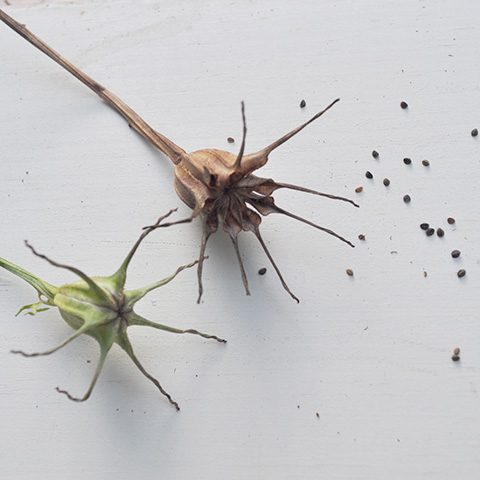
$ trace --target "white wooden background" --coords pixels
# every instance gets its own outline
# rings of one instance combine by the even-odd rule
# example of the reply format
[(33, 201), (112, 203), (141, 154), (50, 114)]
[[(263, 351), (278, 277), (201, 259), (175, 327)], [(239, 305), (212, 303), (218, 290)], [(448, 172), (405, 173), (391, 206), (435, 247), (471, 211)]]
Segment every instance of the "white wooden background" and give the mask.
[[(278, 192), (276, 203), (355, 240), (356, 249), (294, 220), (273, 215), (264, 219), (261, 230), (289, 285), (301, 300), (299, 306), (285, 293), (252, 234), (239, 238), (253, 295), (246, 298), (229, 238), (220, 232), (208, 244), (204, 301), (197, 306), (196, 272), (191, 270), (141, 301), (138, 311), (146, 317), (178, 327), (196, 328), (228, 338), (228, 345), (139, 328), (129, 333), (139, 358), (182, 406), (178, 414), (118, 348), (114, 348), (90, 400), (78, 405), (53, 390), (57, 385), (79, 396), (87, 389), (98, 354), (95, 342), (83, 337), (48, 358), (22, 358), (9, 350), (43, 351), (61, 342), (71, 331), (55, 311), (14, 318), (17, 309), (36, 300), (34, 289), (5, 271), (0, 271), (1, 336), (0, 341), (0, 473), (2, 479), (64, 478), (271, 479), (474, 479), (480, 476), (480, 322), (478, 304), (480, 281), (480, 138), (469, 133), (480, 126), (480, 3), (476, 0), (426, 2), (421, 0), (229, 1), (89, 1), (40, 3), (10, 0), (2, 7), (75, 64), (122, 98), (158, 130), (189, 151), (205, 148), (238, 149), (241, 132), (240, 100), (245, 100), (248, 127), (247, 152), (257, 151), (310, 117), (339, 96), (342, 102), (274, 153), (261, 175), (357, 199), (361, 208), (296, 192)], [(171, 162), (127, 127), (126, 122), (88, 89), (4, 25), (0, 23), (0, 213), (0, 255), (58, 285), (75, 279), (32, 255), (22, 243), (27, 238), (39, 251), (94, 275), (108, 275), (117, 268), (143, 227), (173, 207), (179, 207), (178, 219), (190, 213), (174, 193)], [(162, 278), (199, 254), (201, 227), (197, 222), (151, 234), (131, 264), (128, 285), (133, 288)], [(445, 229), (445, 238), (427, 237), (418, 227), (423, 221)], [(454, 347), (461, 347), (461, 362), (450, 360)], [(456, 261), (449, 256), (452, 249), (462, 250)], [(468, 274), (460, 280), (455, 273), (462, 267)], [(264, 265), (269, 270), (263, 278), (256, 273)], [(406, 193), (413, 199), (407, 206), (401, 199)], [(412, 157), (412, 166), (403, 165), (403, 157)]]

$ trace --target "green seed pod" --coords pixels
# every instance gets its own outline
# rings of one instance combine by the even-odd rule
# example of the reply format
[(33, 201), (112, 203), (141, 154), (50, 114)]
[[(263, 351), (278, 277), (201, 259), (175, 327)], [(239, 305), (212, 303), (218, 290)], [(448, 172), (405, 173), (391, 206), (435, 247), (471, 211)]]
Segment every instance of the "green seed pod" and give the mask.
[(82, 334), (86, 334), (98, 341), (100, 348), (100, 357), (91, 383), (85, 395), (80, 399), (57, 387), (57, 391), (66, 395), (71, 401), (82, 402), (88, 399), (94, 387), (111, 347), (116, 343), (125, 351), (139, 369), (179, 411), (179, 406), (163, 388), (158, 381), (146, 371), (136, 356), (127, 334), (127, 328), (132, 325), (146, 326), (178, 334), (189, 333), (226, 343), (226, 341), (213, 335), (205, 334), (193, 329), (182, 330), (147, 320), (134, 312), (134, 305), (149, 292), (170, 282), (180, 272), (195, 265), (198, 261), (179, 267), (176, 272), (164, 279), (142, 288), (131, 290), (125, 290), (126, 272), (132, 258), (143, 239), (155, 228), (164, 227), (179, 223), (183, 223), (189, 220), (167, 223), (161, 223), (172, 211), (160, 218), (154, 226), (145, 230), (135, 244), (120, 267), (113, 275), (106, 277), (90, 277), (78, 269), (67, 265), (60, 264), (38, 253), (32, 246), (25, 242), (34, 254), (46, 260), (54, 266), (72, 271), (81, 278), (78, 281), (58, 287), (52, 285), (10, 262), (0, 258), (0, 266), (28, 282), (36, 289), (39, 295), (40, 302), (22, 307), (17, 315), (23, 311), (30, 315), (34, 315), (51, 307), (57, 307), (63, 319), (75, 332), (54, 348), (40, 353), (27, 353), (17, 350), (11, 351), (27, 357), (48, 355), (58, 350)]

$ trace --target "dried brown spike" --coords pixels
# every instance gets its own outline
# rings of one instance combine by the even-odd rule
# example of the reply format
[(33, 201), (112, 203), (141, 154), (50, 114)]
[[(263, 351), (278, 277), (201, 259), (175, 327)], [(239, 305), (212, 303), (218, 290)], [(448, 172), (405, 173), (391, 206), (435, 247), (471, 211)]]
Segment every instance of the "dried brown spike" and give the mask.
[[(237, 241), (238, 234), (242, 231), (251, 231), (256, 236), (275, 270), (285, 290), (298, 302), (298, 298), (289, 289), (260, 234), (261, 215), (265, 216), (271, 213), (280, 213), (305, 223), (336, 237), (353, 247), (352, 243), (329, 229), (320, 226), (280, 208), (275, 205), (272, 193), (279, 188), (286, 188), (348, 202), (358, 207), (352, 200), (285, 183), (277, 183), (273, 180), (254, 176), (253, 172), (266, 164), (270, 153), (295, 135), (330, 109), (339, 99), (335, 100), (329, 105), (306, 122), (256, 153), (244, 155), (246, 134), (245, 108), (242, 101), (243, 139), (238, 155), (225, 151), (210, 149), (201, 150), (188, 154), (184, 150), (152, 128), (127, 105), (114, 94), (77, 68), (19, 23), (0, 10), (0, 19), (37, 48), (50, 57), (93, 91), (125, 118), (131, 126), (148, 141), (168, 156), (175, 165), (175, 188), (180, 198), (193, 210), (192, 217), (201, 216), (203, 229), (198, 265), (199, 303), (203, 292), (202, 276), (206, 245), (211, 234), (216, 232), (220, 223), (230, 236), (237, 256), (246, 293), (249, 294), (248, 283)], [(378, 152), (373, 151), (374, 156), (378, 156)]]

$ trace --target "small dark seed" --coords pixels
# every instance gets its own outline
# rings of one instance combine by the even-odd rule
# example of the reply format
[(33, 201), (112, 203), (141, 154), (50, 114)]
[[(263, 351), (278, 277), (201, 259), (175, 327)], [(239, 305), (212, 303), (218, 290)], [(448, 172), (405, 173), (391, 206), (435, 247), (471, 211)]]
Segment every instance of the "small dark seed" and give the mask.
[(460, 256), (461, 252), (458, 250), (454, 250), (451, 252), (451, 256), (454, 258), (458, 258)]
[(404, 158), (403, 161), (406, 165), (410, 165), (412, 161), (411, 159), (407, 157), (408, 158)]
[(300, 108), (304, 108), (306, 106), (306, 102), (303, 98), (300, 103)]
[(436, 231), (432, 228), (428, 228), (425, 233), (426, 233), (427, 236), (432, 236), (435, 232)]
[(372, 155), (375, 159), (376, 158), (379, 156), (379, 153), (375, 150), (372, 151)]
[(360, 186), (356, 188), (355, 191), (357, 193), (359, 193), (363, 191), (363, 188), (364, 187)]
[(316, 412), (316, 417), (319, 418), (320, 418), (320, 416), (318, 412)]
[(450, 225), (455, 223), (455, 219), (453, 217), (449, 217), (447, 220), (448, 224), (450, 224)]
[(383, 183), (385, 186), (389, 186), (390, 184), (390, 180), (388, 178), (384, 178)]
[(366, 238), (364, 234), (359, 234), (358, 236), (359, 240), (363, 240), (362, 241), (366, 239), (364, 238)]
[(427, 271), (425, 271), (423, 272), (424, 276), (425, 277), (429, 276), (428, 275)]
[(352, 269), (346, 269), (346, 271), (347, 275), (352, 276), (354, 275), (354, 273)]
[(457, 276), (460, 278), (464, 277), (466, 274), (466, 270), (462, 269), (461, 269), (457, 272)]
[(429, 224), (427, 223), (422, 223), (420, 226), (421, 229), (424, 230), (428, 230), (429, 226)]
[(230, 137), (227, 138), (228, 143), (233, 143), (235, 142), (234, 138)]
[(368, 172), (367, 170), (365, 174), (366, 178), (371, 179), (373, 178), (373, 174), (369, 171)]
[(400, 105), (402, 109), (406, 109), (408, 106), (409, 105), (405, 102), (403, 100), (400, 104)]
[(459, 355), (460, 351), (460, 347), (459, 349), (458, 347), (454, 349), (454, 355)]
[(443, 237), (445, 234), (444, 230), (441, 228), (437, 228), (437, 231), (436, 232), (438, 237)]
[(431, 163), (427, 160), (422, 160), (422, 164), (425, 166), (429, 166), (430, 164)]
[(409, 195), (405, 195), (403, 198), (403, 200), (405, 203), (409, 203), (411, 201), (411, 197)]
[(263, 268), (259, 269), (258, 274), (261, 275), (265, 275), (265, 274), (267, 270), (264, 266)]
[(476, 128), (474, 128), (471, 132), (472, 137), (476, 137), (478, 134), (478, 129)]
[(459, 361), (460, 359), (461, 358), (457, 355), (454, 355), (451, 357), (453, 361)]

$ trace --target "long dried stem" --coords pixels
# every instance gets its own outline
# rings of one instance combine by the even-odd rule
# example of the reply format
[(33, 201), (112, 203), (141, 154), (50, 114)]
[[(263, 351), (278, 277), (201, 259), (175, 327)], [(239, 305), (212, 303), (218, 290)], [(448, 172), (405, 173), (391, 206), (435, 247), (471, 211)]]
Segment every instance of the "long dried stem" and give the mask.
[(185, 151), (167, 138), (151, 127), (132, 109), (127, 105), (118, 97), (72, 64), (47, 44), (36, 36), (22, 24), (21, 24), (0, 9), (0, 19), (7, 25), (33, 45), (69, 72), (94, 92), (119, 113), (128, 121), (129, 125), (141, 135), (149, 142), (168, 156), (175, 165), (179, 163), (185, 155)]

